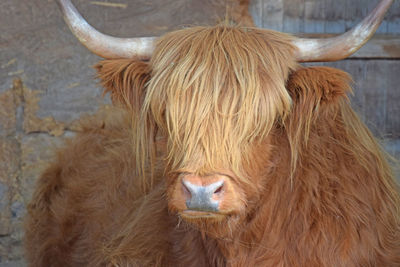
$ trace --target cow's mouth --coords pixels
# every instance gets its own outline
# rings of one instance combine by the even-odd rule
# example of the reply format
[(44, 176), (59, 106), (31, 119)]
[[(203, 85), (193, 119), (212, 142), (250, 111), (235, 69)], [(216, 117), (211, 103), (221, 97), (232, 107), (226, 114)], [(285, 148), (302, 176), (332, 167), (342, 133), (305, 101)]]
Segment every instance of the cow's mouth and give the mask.
[(187, 219), (204, 219), (208, 218), (213, 219), (221, 219), (225, 217), (227, 215), (222, 213), (216, 212), (206, 211), (192, 210), (188, 209), (181, 212), (180, 213), (181, 217)]

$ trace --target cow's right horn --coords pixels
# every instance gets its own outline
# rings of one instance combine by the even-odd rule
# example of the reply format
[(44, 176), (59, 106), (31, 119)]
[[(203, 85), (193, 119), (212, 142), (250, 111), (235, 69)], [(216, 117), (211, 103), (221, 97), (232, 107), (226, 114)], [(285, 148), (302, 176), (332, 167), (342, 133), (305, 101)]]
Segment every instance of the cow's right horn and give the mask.
[(85, 21), (85, 20), (79, 13), (73, 5), (70, 0), (57, 0), (58, 3), (64, 15), (64, 19), (73, 33), (80, 41), (84, 45), (92, 52), (101, 57), (109, 59), (116, 58), (137, 58), (143, 60), (148, 60), (151, 56), (154, 48), (154, 44), (156, 37), (130, 38), (119, 38), (103, 34), (95, 29)]
[(375, 9), (357, 25), (350, 30), (336, 37), (316, 39), (299, 38), (294, 40), (294, 44), (297, 48), (297, 52), (296, 57), (298, 61), (303, 62), (332, 61), (340, 60), (350, 56), (365, 44), (373, 35), (381, 23), (386, 12), (394, 0), (381, 0)]

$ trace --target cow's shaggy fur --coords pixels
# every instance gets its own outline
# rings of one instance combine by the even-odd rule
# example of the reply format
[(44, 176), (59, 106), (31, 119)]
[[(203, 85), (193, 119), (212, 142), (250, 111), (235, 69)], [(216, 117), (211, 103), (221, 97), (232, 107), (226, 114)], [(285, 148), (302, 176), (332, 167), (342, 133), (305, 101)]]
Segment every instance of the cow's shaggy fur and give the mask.
[[(55, 161), (41, 177), (29, 208), (26, 230), (27, 257), (32, 266), (295, 266), (400, 266), (400, 202), (398, 190), (384, 154), (370, 133), (353, 112), (346, 96), (350, 91), (350, 77), (340, 70), (324, 67), (300, 67), (295, 61), (290, 36), (266, 30), (225, 26), (191, 28), (168, 34), (161, 38), (149, 63), (132, 60), (106, 60), (97, 65), (101, 82), (120, 109), (110, 112), (102, 124), (95, 120), (84, 123), (84, 130), (68, 142)], [(188, 169), (200, 174), (221, 169), (232, 171), (234, 182), (242, 190), (241, 209), (220, 220), (197, 219), (184, 221), (170, 201), (177, 174)]]

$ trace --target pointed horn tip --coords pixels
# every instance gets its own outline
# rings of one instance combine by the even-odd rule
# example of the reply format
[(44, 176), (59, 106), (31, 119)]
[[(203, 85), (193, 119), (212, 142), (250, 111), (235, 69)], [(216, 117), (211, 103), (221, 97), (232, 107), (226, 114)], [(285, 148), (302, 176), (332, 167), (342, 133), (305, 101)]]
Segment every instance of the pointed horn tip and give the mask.
[(393, 0), (381, 0), (380, 2), (371, 13), (366, 16), (361, 22), (348, 31), (338, 36), (322, 39), (297, 38), (292, 42), (296, 48), (295, 56), (299, 62), (320, 62), (335, 61), (347, 58), (353, 54), (358, 50), (371, 38), (378, 28), (382, 21), (387, 11), (393, 2)]

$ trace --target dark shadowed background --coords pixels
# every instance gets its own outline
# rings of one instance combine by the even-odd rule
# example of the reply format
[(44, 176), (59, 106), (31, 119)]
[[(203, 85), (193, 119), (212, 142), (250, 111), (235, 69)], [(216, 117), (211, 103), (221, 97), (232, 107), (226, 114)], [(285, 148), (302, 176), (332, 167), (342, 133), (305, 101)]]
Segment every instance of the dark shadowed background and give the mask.
[[(34, 184), (40, 173), (54, 154), (53, 148), (79, 130), (78, 122), (80, 117), (87, 116), (107, 109), (108, 98), (101, 98), (102, 91), (94, 79), (95, 73), (91, 67), (100, 59), (86, 50), (72, 35), (63, 21), (54, 0), (0, 0), (0, 266), (24, 266), (22, 244), (22, 220), (25, 213), (25, 207), (31, 196)], [(339, 62), (322, 64), (336, 67), (349, 72), (353, 77), (355, 94), (352, 98), (353, 105), (370, 129), (381, 138), (388, 151), (399, 160), (400, 153), (400, 1), (395, 1), (374, 39), (353, 57)], [(89, 22), (103, 32), (122, 37), (159, 35), (172, 30), (193, 25), (212, 25), (223, 19), (226, 14), (241, 14), (239, 2), (246, 4), (246, 0), (73, 0), (78, 9)], [(293, 33), (307, 33), (313, 36), (329, 33), (342, 33), (359, 21), (378, 4), (377, 0), (252, 0), (249, 9), (257, 26)]]

